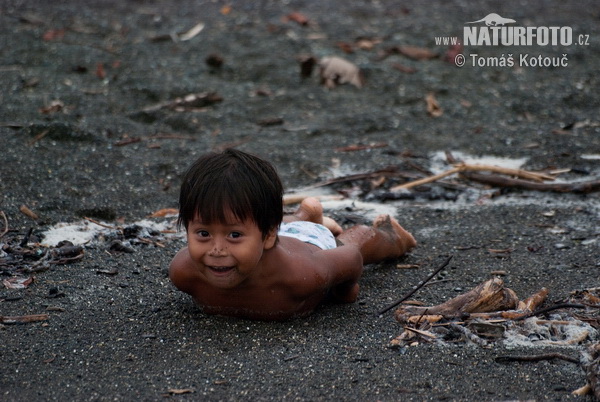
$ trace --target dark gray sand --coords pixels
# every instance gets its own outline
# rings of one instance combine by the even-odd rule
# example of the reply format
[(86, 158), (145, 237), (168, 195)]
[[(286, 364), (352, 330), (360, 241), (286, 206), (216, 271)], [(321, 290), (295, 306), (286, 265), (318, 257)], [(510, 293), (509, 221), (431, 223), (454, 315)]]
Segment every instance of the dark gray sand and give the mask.
[[(533, 170), (572, 169), (559, 178), (569, 182), (599, 179), (600, 171), (599, 67), (600, 5), (594, 1), (467, 2), (257, 1), (223, 2), (117, 1), (1, 1), (0, 10), (0, 205), (10, 229), (0, 240), (0, 244), (17, 246), (32, 227), (29, 248), (36, 249), (44, 231), (59, 222), (78, 223), (85, 217), (114, 226), (128, 226), (163, 208), (176, 208), (179, 182), (185, 169), (200, 153), (233, 145), (274, 162), (288, 190), (304, 188), (342, 174), (371, 172), (392, 165), (419, 178), (445, 150), (466, 157), (523, 159), (523, 168)], [(144, 244), (133, 240), (132, 253), (111, 249), (111, 234), (85, 246), (83, 258), (67, 264), (49, 264), (26, 289), (0, 288), (0, 316), (50, 315), (45, 321), (0, 326), (0, 399), (8, 401), (55, 400), (323, 400), (589, 400), (570, 393), (586, 383), (580, 366), (560, 360), (525, 363), (498, 363), (496, 356), (556, 352), (579, 358), (589, 338), (578, 346), (509, 346), (504, 341), (491, 342), (487, 349), (464, 342), (389, 348), (389, 342), (404, 330), (390, 312), (378, 317), (377, 312), (409, 291), (451, 254), (451, 265), (411, 299), (435, 305), (488, 280), (492, 271), (505, 271), (504, 282), (523, 299), (545, 286), (551, 291), (546, 306), (567, 298), (571, 292), (600, 286), (599, 194), (545, 193), (514, 188), (494, 189), (452, 177), (453, 186), (431, 185), (411, 191), (411, 200), (384, 201), (380, 192), (365, 198), (370, 180), (340, 183), (326, 188), (372, 204), (325, 204), (327, 212), (346, 224), (372, 220), (373, 209), (388, 209), (419, 240), (418, 248), (400, 260), (366, 267), (358, 302), (348, 305), (324, 305), (308, 318), (275, 324), (203, 315), (186, 295), (175, 290), (166, 276), (170, 259), (184, 243), (181, 237), (155, 236)], [(436, 37), (461, 35), (466, 22), (479, 20), (492, 12), (517, 21), (506, 26), (571, 27), (572, 45), (465, 46), (466, 65), (462, 69), (442, 59), (449, 47), (435, 44)], [(329, 90), (320, 85), (317, 75), (301, 80), (298, 56), (340, 56), (362, 68), (367, 83), (360, 89), (347, 84)], [(199, 103), (185, 110), (165, 107), (179, 96), (216, 93), (223, 101)], [(393, 51), (410, 44), (442, 55), (431, 60), (412, 60)], [(435, 118), (427, 112), (426, 95), (432, 93), (442, 112)], [(3, 250), (3, 281), (17, 273), (6, 262), (15, 256)], [(295, 10), (308, 18), (308, 26), (281, 19)], [(220, 69), (204, 62), (211, 53), (224, 58)], [(24, 204), (39, 216), (35, 221), (18, 210)], [(32, 267), (40, 256), (31, 255), (17, 267)], [(357, 38), (367, 38), (372, 50), (356, 47)], [(345, 152), (337, 148), (371, 144), (367, 149)], [(398, 269), (396, 264), (419, 264), (419, 269)], [(339, 43), (352, 44), (354, 53), (344, 53)], [(383, 186), (400, 183), (407, 178), (391, 178)], [(172, 218), (152, 218), (158, 222), (172, 222)], [(438, 161), (437, 170), (450, 168)], [(511, 56), (515, 65), (503, 66)]]

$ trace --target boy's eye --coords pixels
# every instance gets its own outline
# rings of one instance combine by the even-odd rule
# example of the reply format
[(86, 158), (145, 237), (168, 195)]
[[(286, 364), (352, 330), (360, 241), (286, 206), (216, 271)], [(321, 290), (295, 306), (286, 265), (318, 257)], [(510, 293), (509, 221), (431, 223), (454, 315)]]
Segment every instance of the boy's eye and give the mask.
[(201, 230), (196, 233), (201, 237), (208, 237), (209, 235), (209, 233), (208, 232), (204, 230)]
[(233, 232), (229, 235), (233, 238), (236, 239), (241, 237), (242, 235), (241, 233), (237, 232)]

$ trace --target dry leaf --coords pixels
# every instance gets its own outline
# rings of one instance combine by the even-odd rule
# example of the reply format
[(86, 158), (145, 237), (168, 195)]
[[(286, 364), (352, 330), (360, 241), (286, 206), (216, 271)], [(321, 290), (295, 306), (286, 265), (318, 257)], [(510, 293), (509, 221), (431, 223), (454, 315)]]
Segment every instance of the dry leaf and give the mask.
[(406, 66), (405, 66), (399, 63), (394, 63), (391, 67), (403, 73), (410, 74), (414, 73), (418, 70), (412, 67)]
[(425, 60), (432, 59), (438, 57), (438, 54), (428, 49), (414, 46), (399, 46), (397, 49), (399, 53), (409, 58), (416, 60)]
[(383, 41), (379, 38), (358, 38), (355, 43), (356, 47), (357, 47), (362, 50), (372, 50), (375, 45), (380, 43)]
[(3, 283), (6, 288), (11, 289), (24, 289), (28, 287), (31, 283), (33, 283), (34, 278), (32, 277), (12, 277), (7, 279), (3, 280)]
[(164, 217), (170, 215), (177, 215), (179, 212), (179, 210), (174, 208), (163, 208), (152, 213), (149, 217), (154, 218), (160, 217)]
[(363, 87), (364, 81), (361, 72), (357, 66), (347, 60), (335, 56), (331, 57), (324, 57), (319, 61), (320, 69), (321, 83), (328, 88), (333, 88), (338, 84), (349, 83), (359, 88)]
[(454, 65), (456, 65), (456, 59), (458, 55), (462, 53), (464, 49), (462, 44), (457, 44), (453, 45), (450, 45), (445, 55), (444, 56), (444, 60)]
[(232, 11), (232, 7), (230, 5), (226, 5), (222, 7), (220, 11), (222, 15), (228, 15)]
[(105, 80), (106, 74), (103, 63), (98, 63), (96, 69), (96, 75), (99, 79), (103, 80), (104, 78)]
[(190, 388), (184, 389), (174, 389), (170, 388), (169, 390), (168, 388), (168, 393), (176, 395), (186, 394), (188, 393), (192, 393), (196, 392), (194, 390)]
[(58, 112), (62, 111), (64, 107), (64, 103), (59, 100), (53, 100), (49, 105), (42, 108), (39, 111), (44, 114), (49, 114)]
[(289, 22), (290, 21), (295, 22), (302, 26), (306, 26), (309, 25), (309, 20), (306, 16), (301, 13), (297, 12), (293, 12), (283, 17), (283, 21), (285, 22)]
[(442, 115), (443, 111), (439, 105), (433, 93), (428, 93), (425, 98), (427, 105), (427, 111), (430, 116), (434, 117), (438, 117)]
[(43, 36), (43, 40), (46, 41), (58, 40), (62, 39), (65, 35), (66, 31), (65, 29), (53, 29), (45, 32)]
[(179, 35), (179, 39), (182, 41), (187, 41), (195, 37), (196, 36), (204, 29), (205, 25), (204, 23), (198, 23), (188, 31), (184, 33)]
[(344, 53), (349, 54), (354, 53), (354, 50), (352, 44), (345, 42), (340, 42), (336, 43), (336, 46), (341, 49)]
[(36, 220), (40, 217), (38, 215), (25, 205), (23, 205), (19, 208), (20, 212), (34, 220)]

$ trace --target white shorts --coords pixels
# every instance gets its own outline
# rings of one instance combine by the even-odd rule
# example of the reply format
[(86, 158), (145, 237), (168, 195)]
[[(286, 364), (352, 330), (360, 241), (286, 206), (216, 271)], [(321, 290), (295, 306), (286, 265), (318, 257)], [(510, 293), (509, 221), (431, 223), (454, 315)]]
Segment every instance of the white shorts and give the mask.
[(337, 246), (335, 238), (330, 230), (325, 227), (325, 226), (311, 222), (305, 221), (293, 221), (295, 222), (282, 223), (279, 228), (278, 235), (281, 236), (293, 237), (303, 242), (315, 245), (324, 250), (335, 248)]

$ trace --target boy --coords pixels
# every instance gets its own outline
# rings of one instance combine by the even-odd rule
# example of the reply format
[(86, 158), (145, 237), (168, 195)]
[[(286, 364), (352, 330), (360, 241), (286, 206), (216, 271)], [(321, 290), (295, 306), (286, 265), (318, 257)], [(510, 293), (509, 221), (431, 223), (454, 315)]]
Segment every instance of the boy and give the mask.
[[(322, 206), (318, 200), (310, 198), (303, 201), (294, 215), (283, 217), (283, 187), (273, 166), (264, 160), (238, 150), (229, 149), (221, 153), (212, 153), (202, 156), (188, 169), (181, 187), (179, 224), (186, 227), (188, 246), (180, 250), (171, 263), (169, 273), (170, 279), (179, 290), (189, 293), (205, 313), (264, 320), (280, 320), (309, 314), (327, 297), (340, 302), (353, 303), (357, 298), (363, 265), (401, 256), (416, 245), (415, 239), (387, 214), (379, 216), (372, 227), (358, 225), (344, 231), (331, 220), (325, 222), (330, 228), (323, 226)], [(331, 230), (337, 233), (337, 243)]]

